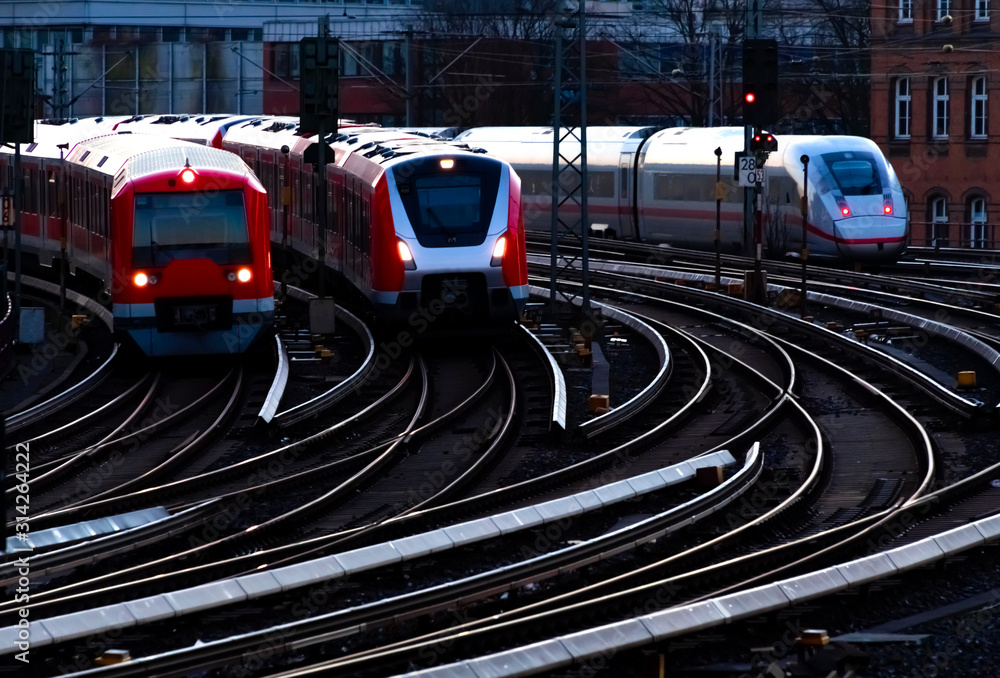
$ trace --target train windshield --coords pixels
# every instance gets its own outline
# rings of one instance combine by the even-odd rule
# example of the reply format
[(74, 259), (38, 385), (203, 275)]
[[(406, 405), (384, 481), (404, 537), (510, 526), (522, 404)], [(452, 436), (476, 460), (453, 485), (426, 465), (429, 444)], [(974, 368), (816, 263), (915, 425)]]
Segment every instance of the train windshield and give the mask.
[(242, 190), (229, 190), (212, 193), (189, 192), (165, 194), (136, 194), (135, 199), (135, 211), (133, 235), (133, 265), (138, 267), (147, 266), (166, 266), (174, 259), (208, 258), (221, 265), (250, 263), (249, 235)]
[(822, 156), (834, 179), (844, 196), (875, 195), (882, 195), (882, 182), (878, 171), (878, 167), (872, 154), (863, 152), (841, 152), (825, 154)]
[(417, 240), (425, 247), (471, 246), (481, 244), (484, 240), (493, 214), (499, 181), (499, 165), (479, 162), (480, 159), (456, 159), (450, 171), (423, 164), (408, 177), (396, 184)]

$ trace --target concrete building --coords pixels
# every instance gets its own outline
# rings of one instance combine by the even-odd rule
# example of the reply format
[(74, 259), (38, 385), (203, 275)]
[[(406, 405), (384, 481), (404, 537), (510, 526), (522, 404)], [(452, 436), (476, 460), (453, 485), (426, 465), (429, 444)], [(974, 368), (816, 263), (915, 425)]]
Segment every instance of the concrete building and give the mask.
[(265, 107), (264, 79), (269, 69), (265, 46), (317, 35), (319, 18), (328, 15), (332, 35), (351, 41), (392, 38), (401, 43), (404, 37), (394, 32), (406, 30), (421, 7), (419, 0), (356, 0), (337, 3), (266, 0), (199, 1), (193, 0), (66, 0), (37, 3), (17, 1), (0, 3), (0, 29), (3, 47), (32, 48), (39, 54), (39, 87), (45, 100), (44, 117), (165, 113), (262, 113)]
[(888, 155), (908, 196), (912, 229), (911, 244), (947, 247), (995, 248), (999, 245), (997, 227), (1000, 222), (1000, 126), (995, 121), (1000, 119), (1000, 80), (996, 77), (1000, 56), (994, 45), (998, 34), (996, 11), (987, 0), (932, 0), (923, 4), (907, 0), (894, 0), (887, 4), (872, 4), (872, 137)]

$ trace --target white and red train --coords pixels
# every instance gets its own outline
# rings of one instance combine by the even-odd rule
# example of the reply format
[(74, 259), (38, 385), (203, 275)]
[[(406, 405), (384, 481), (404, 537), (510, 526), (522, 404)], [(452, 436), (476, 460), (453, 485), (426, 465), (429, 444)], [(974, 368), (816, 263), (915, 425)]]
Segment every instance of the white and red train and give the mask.
[[(110, 296), (116, 333), (128, 336), (146, 356), (242, 353), (272, 327), (274, 307), (266, 191), (244, 162), (226, 151), (165, 137), (136, 134), (101, 134), (90, 121), (63, 125), (36, 124), (36, 142), (25, 146), (22, 155), (23, 196), (22, 246), (44, 266), (63, 259), (72, 271), (82, 270), (101, 283)], [(14, 153), (6, 148), (0, 155), (2, 177), (13, 176)]]
[[(24, 248), (46, 266), (64, 258), (72, 271), (83, 270), (101, 282), (111, 295), (115, 326), (150, 356), (244, 352), (274, 322), (270, 244), (298, 254), (301, 270), (314, 274), (322, 247), (326, 266), (369, 304), (377, 320), (422, 331), (432, 322), (451, 327), (515, 324), (528, 297), (526, 254), (519, 178), (508, 163), (465, 146), (412, 133), (347, 123), (325, 141), (326, 196), (317, 191), (318, 138), (299, 133), (297, 118), (258, 118), (243, 121), (221, 116), (187, 120), (154, 118), (88, 120), (36, 125), (36, 142), (21, 152), (25, 190), (22, 231)], [(12, 175), (13, 154), (0, 152), (0, 171)], [(120, 131), (155, 129), (157, 134)], [(309, 283), (292, 272), (293, 282)]]
[[(258, 173), (269, 194), (284, 198), (272, 200), (272, 242), (282, 244), (314, 262), (325, 248), (325, 263), (371, 304), (379, 321), (423, 330), (432, 322), (457, 327), (515, 324), (529, 295), (520, 180), (507, 162), (457, 144), (408, 132), (361, 125), (343, 126), (336, 135), (327, 135), (324, 153), (326, 196), (317, 191), (318, 137), (299, 133), (295, 118), (265, 118), (229, 127), (222, 146), (238, 155)], [(326, 230), (320, 231), (321, 200), (325, 200)]]
[[(656, 131), (647, 127), (589, 127), (588, 131), (588, 213), (591, 231), (607, 236), (702, 249), (715, 247), (717, 147), (722, 149), (722, 183), (726, 186), (721, 206), (721, 244), (724, 252), (747, 253), (751, 235), (744, 231), (743, 192), (732, 178), (736, 152), (744, 148), (743, 128), (675, 128)], [(875, 143), (861, 137), (778, 135), (778, 152), (772, 153), (764, 167), (764, 238), (770, 257), (799, 256), (802, 229), (801, 198), (808, 195), (807, 240), (810, 256), (832, 261), (857, 262), (896, 261), (908, 243), (909, 226), (905, 199), (895, 172)], [(548, 232), (551, 226), (552, 127), (526, 128), (474, 128), (455, 138), (508, 161), (522, 177), (527, 229)], [(559, 142), (565, 157), (573, 157), (579, 152), (579, 143)], [(809, 155), (807, 185), (800, 158)]]

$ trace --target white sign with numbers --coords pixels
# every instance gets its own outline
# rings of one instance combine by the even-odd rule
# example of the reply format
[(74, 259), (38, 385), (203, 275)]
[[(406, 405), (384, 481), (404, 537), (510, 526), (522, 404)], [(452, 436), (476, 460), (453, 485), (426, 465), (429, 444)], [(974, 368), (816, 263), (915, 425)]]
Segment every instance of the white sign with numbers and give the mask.
[(738, 181), (740, 186), (745, 187), (751, 187), (756, 186), (757, 182), (762, 179), (761, 170), (757, 169), (756, 164), (756, 160), (754, 156), (745, 155), (738, 158), (739, 167), (738, 168)]

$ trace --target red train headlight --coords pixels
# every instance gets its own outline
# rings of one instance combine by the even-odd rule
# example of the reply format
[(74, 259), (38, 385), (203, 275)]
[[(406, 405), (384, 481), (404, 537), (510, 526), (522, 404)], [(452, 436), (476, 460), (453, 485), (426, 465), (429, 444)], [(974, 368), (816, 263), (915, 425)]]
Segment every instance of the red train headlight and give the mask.
[(184, 169), (181, 173), (181, 178), (184, 183), (192, 183), (195, 179), (195, 173), (192, 169)]
[(402, 262), (405, 270), (415, 270), (416, 266), (410, 249), (406, 243), (402, 240), (397, 240), (397, 249), (400, 261)]
[(505, 235), (501, 235), (496, 242), (493, 249), (490, 265), (495, 267), (502, 265), (504, 255), (506, 251), (507, 243), (507, 239)]
[(245, 283), (250, 281), (252, 277), (252, 271), (248, 268), (242, 268), (237, 272), (237, 277), (240, 282)]
[(133, 281), (137, 287), (142, 287), (146, 286), (149, 282), (149, 278), (144, 272), (139, 272), (134, 275)]

